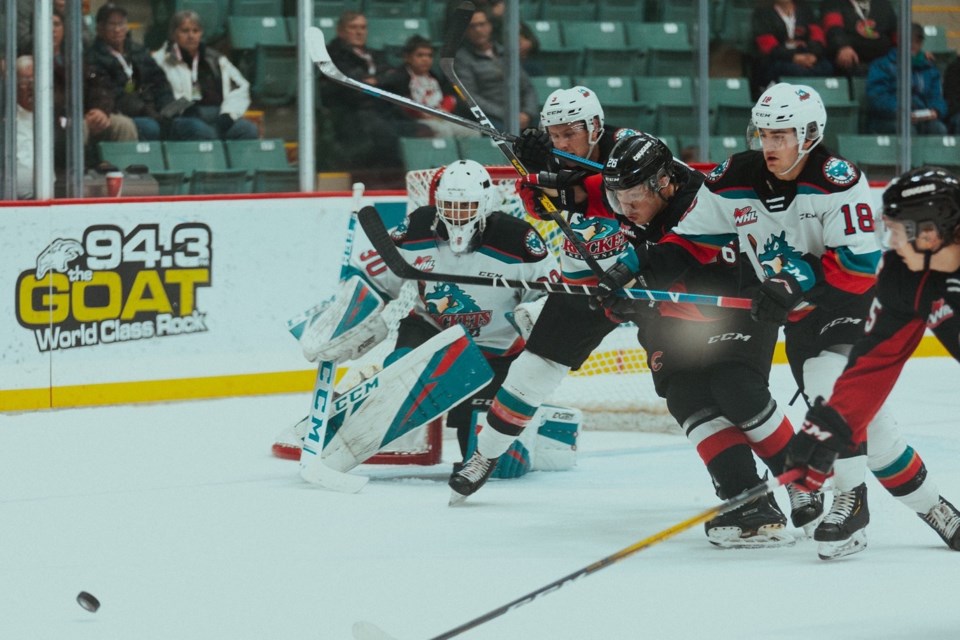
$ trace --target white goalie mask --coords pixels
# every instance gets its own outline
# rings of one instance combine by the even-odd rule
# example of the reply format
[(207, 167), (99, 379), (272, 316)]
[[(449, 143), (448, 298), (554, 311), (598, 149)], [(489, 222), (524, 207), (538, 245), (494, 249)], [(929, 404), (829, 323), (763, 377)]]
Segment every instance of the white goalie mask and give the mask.
[(447, 232), (450, 249), (457, 254), (472, 251), (473, 241), (484, 229), (486, 220), (494, 208), (495, 191), (490, 175), (482, 165), (472, 160), (461, 160), (447, 166), (440, 177), (435, 194), (438, 221), (442, 222)]
[(550, 94), (545, 102), (540, 115), (541, 119), (541, 126), (545, 129), (550, 126), (583, 122), (591, 142), (590, 150), (598, 142), (603, 132), (604, 122), (604, 113), (596, 94), (589, 88), (582, 86), (575, 86), (568, 89), (557, 89)]
[[(751, 149), (759, 149), (759, 129), (794, 129), (800, 149), (797, 163), (823, 140), (827, 116), (825, 107), (817, 91), (811, 87), (798, 84), (778, 83), (765, 91), (752, 109), (751, 120), (747, 133), (748, 141)], [(813, 143), (806, 149), (802, 148), (805, 141)]]

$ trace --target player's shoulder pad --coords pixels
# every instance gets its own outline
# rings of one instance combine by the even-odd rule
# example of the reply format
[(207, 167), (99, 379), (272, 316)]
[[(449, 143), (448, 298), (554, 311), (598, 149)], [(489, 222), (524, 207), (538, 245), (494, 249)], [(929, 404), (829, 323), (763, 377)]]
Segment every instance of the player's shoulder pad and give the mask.
[(827, 192), (842, 192), (848, 190), (860, 181), (862, 174), (857, 166), (851, 162), (839, 156), (825, 154), (812, 157), (810, 165), (806, 168), (801, 179)]
[(524, 262), (536, 262), (548, 256), (547, 244), (536, 229), (526, 221), (499, 211), (490, 214), (487, 220), (483, 236), (483, 246), (490, 248), (498, 252), (514, 256)]
[(718, 164), (705, 178), (704, 182), (711, 191), (745, 185), (750, 185), (762, 169), (764, 165), (763, 155), (761, 151), (744, 151), (732, 155)]
[(435, 236), (433, 225), (436, 218), (436, 211), (435, 207), (429, 206), (422, 206), (413, 211), (391, 234), (394, 243), (399, 245), (408, 242), (414, 242), (425, 239), (431, 239)]

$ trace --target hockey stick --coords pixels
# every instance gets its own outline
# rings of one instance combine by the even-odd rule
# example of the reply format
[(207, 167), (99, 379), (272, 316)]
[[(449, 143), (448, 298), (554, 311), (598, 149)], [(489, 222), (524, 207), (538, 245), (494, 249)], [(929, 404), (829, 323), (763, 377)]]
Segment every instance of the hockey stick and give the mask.
[[(357, 493), (368, 483), (369, 478), (341, 472), (333, 469), (324, 463), (321, 456), (327, 427), (333, 402), (333, 380), (337, 366), (335, 361), (319, 361), (316, 380), (313, 391), (310, 418), (312, 425), (304, 439), (300, 460), (300, 475), (305, 481), (325, 488), (342, 492)], [(365, 186), (361, 183), (354, 183), (353, 188), (353, 206), (350, 212), (343, 256), (341, 261), (340, 282), (344, 279), (349, 267), (358, 212)]]
[[(517, 136), (499, 131), (489, 126), (437, 109), (421, 104), (410, 99), (350, 78), (341, 72), (332, 61), (326, 48), (322, 31), (316, 27), (308, 27), (305, 32), (305, 39), (310, 57), (323, 75), (333, 81), (347, 87), (410, 109), (422, 112), (478, 132), (497, 140), (504, 140), (511, 143), (517, 140)], [(586, 169), (594, 171), (602, 171), (603, 165), (578, 156), (554, 149), (553, 154)]]
[[(505, 614), (582, 577), (590, 575), (638, 552), (655, 545), (695, 526), (741, 506), (772, 491), (782, 485), (793, 481), (800, 477), (802, 471), (795, 469), (786, 472), (681, 522), (650, 536), (520, 597), (487, 613), (431, 638), (429, 640), (447, 640)], [(369, 622), (358, 622), (353, 625), (353, 635), (356, 640), (392, 640), (391, 636)]]
[[(594, 286), (511, 279), (500, 276), (475, 276), (421, 271), (406, 261), (392, 240), (378, 212), (372, 207), (367, 206), (359, 212), (358, 219), (368, 238), (389, 269), (400, 278), (404, 279), (532, 290), (570, 294), (594, 296), (606, 295), (607, 291)], [(738, 309), (751, 309), (751, 299), (643, 289), (619, 289), (615, 296), (637, 300), (683, 303)]]
[[(493, 128), (492, 123), (477, 102), (462, 83), (455, 71), (455, 56), (465, 32), (469, 25), (475, 12), (475, 4), (464, 0), (456, 9), (450, 19), (450, 23), (441, 50), (440, 67), (458, 95), (467, 105), (477, 121), (485, 127)], [(557, 224), (564, 235), (571, 243), (594, 274), (600, 279), (605, 271), (593, 257), (547, 195), (540, 193), (539, 201), (550, 220)], [(505, 140), (501, 138), (493, 138), (494, 142), (500, 151), (522, 178), (530, 174)]]

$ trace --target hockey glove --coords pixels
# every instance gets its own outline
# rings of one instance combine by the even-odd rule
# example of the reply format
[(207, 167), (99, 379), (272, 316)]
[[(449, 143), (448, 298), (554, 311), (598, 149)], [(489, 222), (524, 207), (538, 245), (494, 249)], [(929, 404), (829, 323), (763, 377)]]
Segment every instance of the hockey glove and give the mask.
[(787, 447), (785, 465), (787, 469), (800, 468), (804, 474), (795, 484), (809, 491), (818, 491), (832, 472), (834, 463), (841, 453), (853, 451), (852, 433), (845, 419), (834, 409), (824, 403), (822, 397), (818, 397), (813, 407), (808, 410), (805, 420), (800, 429), (792, 438)]
[(755, 321), (782, 324), (786, 322), (789, 313), (803, 300), (804, 292), (795, 277), (784, 271), (768, 278), (762, 282), (759, 289), (753, 297), (751, 308), (751, 316)]
[(617, 311), (618, 307), (632, 302), (615, 294), (635, 281), (637, 277), (631, 266), (619, 261), (604, 273), (597, 286), (600, 291), (598, 295), (590, 298), (589, 303), (590, 308), (594, 310), (604, 310), (610, 319), (616, 321), (622, 321)]
[(548, 189), (557, 190), (559, 195), (559, 206), (563, 209), (568, 209), (576, 204), (574, 187), (582, 186), (584, 179), (589, 175), (586, 171), (565, 169), (557, 172), (550, 172), (544, 171), (529, 174), (522, 179), (524, 186), (535, 189)]
[(513, 144), (514, 153), (527, 170), (532, 173), (543, 171), (554, 171), (559, 169), (559, 163), (552, 154), (553, 146), (550, 136), (546, 131), (536, 128), (527, 128), (520, 135)]

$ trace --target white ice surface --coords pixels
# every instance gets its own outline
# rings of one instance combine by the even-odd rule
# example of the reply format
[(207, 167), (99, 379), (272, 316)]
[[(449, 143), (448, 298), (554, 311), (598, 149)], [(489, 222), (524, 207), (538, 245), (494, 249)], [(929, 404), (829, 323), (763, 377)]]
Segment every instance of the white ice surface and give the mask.
[[(446, 478), (456, 445), (449, 440), (444, 465), (431, 468), (362, 466), (373, 479), (359, 495), (341, 495), (309, 487), (299, 479), (296, 464), (269, 456), (273, 436), (305, 413), (306, 396), (269, 397), (0, 415), (0, 640), (179, 640), (346, 639), (355, 620), (369, 620), (402, 639), (429, 639), (698, 513), (716, 502), (705, 470), (691, 446), (680, 436), (585, 432), (575, 471), (531, 474), (519, 480), (493, 481), (461, 507), (448, 508)], [(699, 525), (462, 634), (464, 638), (593, 639), (801, 639), (960, 638), (960, 553), (950, 551), (932, 531), (870, 478), (869, 548), (863, 553), (830, 563), (818, 560), (811, 540), (780, 550), (722, 551), (708, 544)], [(959, 367), (951, 359), (910, 361), (890, 403), (904, 430), (948, 498), (960, 502), (960, 425), (957, 421)], [(787, 369), (778, 365), (773, 374), (773, 390), (783, 405), (793, 393)], [(95, 615), (82, 610), (73, 599), (81, 589), (97, 595), (103, 606)]]

